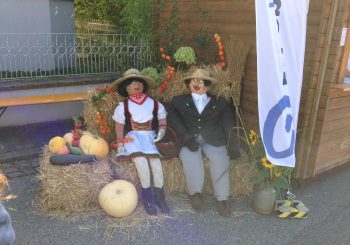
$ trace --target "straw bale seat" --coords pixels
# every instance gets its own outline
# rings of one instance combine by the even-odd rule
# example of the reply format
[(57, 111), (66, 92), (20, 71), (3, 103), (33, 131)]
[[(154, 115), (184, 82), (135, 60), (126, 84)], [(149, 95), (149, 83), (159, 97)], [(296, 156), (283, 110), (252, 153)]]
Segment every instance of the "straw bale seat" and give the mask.
[[(233, 199), (248, 196), (252, 193), (252, 184), (248, 181), (252, 174), (249, 162), (247, 161), (238, 163), (234, 161), (231, 161), (230, 175), (231, 195)], [(164, 175), (164, 188), (166, 193), (169, 194), (173, 192), (177, 192), (186, 193), (187, 191), (185, 175), (184, 175), (181, 162), (179, 158), (174, 158), (167, 160), (162, 160), (162, 164)], [(135, 165), (132, 161), (117, 161), (115, 154), (111, 154), (109, 159), (114, 172), (115, 172), (117, 178), (124, 179), (134, 183), (135, 186), (140, 187), (140, 183), (138, 177)], [(204, 194), (213, 195), (213, 192), (209, 169), (209, 162), (207, 158), (204, 158), (205, 170), (205, 179), (203, 191)]]
[(41, 206), (49, 211), (52, 210), (60, 210), (66, 213), (77, 212), (86, 210), (98, 205), (98, 195), (103, 186), (111, 181), (111, 171), (109, 165), (108, 160), (99, 161), (92, 164), (74, 164), (66, 166), (57, 166), (50, 164), (49, 157), (50, 159), (51, 154), (45, 146), (40, 161), (40, 173), (37, 177), (41, 183), (41, 193), (40, 197), (41, 201)]
[[(114, 151), (110, 154), (107, 160), (98, 161), (91, 165), (87, 164), (74, 164), (67, 166), (57, 166), (50, 164), (49, 159), (51, 155), (46, 147), (43, 152), (40, 162), (40, 173), (38, 177), (41, 183), (41, 193), (40, 198), (41, 206), (50, 211), (58, 210), (66, 214), (79, 213), (93, 209), (98, 208), (98, 195), (103, 186), (111, 182), (113, 178), (124, 179), (134, 183), (136, 187), (140, 187), (140, 184), (135, 166), (132, 161), (117, 161)], [(167, 195), (173, 192), (177, 192), (186, 193), (187, 188), (181, 162), (177, 157), (169, 160), (162, 160), (162, 164), (164, 173), (164, 187)], [(252, 187), (249, 181), (251, 174), (251, 170), (248, 163), (238, 163), (232, 162), (230, 170), (231, 194), (232, 199), (251, 195)], [(203, 193), (209, 195), (213, 194), (212, 186), (210, 178), (208, 161), (205, 157), (205, 169), (206, 175)]]

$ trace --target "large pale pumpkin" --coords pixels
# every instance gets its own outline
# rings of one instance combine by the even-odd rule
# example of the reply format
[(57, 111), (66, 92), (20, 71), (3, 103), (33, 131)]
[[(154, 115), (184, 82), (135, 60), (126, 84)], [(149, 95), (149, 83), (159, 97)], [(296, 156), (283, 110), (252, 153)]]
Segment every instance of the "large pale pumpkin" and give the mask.
[(80, 139), (80, 144), (79, 146), (82, 150), (84, 154), (89, 155), (95, 155), (98, 159), (102, 159), (106, 157), (108, 155), (109, 149), (108, 143), (102, 138), (97, 136), (95, 136), (88, 134), (84, 134)]
[(114, 217), (125, 217), (131, 214), (135, 209), (137, 205), (138, 201), (138, 197), (137, 192), (135, 187), (132, 183), (125, 180), (116, 180), (103, 187), (103, 188), (100, 192), (98, 197), (99, 203), (103, 210), (108, 214)]

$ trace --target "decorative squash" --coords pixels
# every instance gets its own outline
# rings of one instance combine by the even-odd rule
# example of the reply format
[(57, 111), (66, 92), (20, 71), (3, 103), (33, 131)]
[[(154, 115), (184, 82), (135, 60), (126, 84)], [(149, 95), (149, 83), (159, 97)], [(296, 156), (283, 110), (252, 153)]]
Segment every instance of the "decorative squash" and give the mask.
[[(66, 133), (63, 137), (69, 145), (72, 145), (73, 137), (73, 133), (71, 132), (67, 132), (69, 133)], [(92, 135), (92, 133), (88, 131), (84, 131), (83, 130), (82, 135), (89, 134), (87, 135)]]
[(108, 156), (109, 148), (107, 141), (102, 138), (97, 136), (95, 136), (88, 134), (84, 134), (80, 139), (80, 144), (79, 146), (82, 150), (85, 155), (95, 155), (98, 159), (102, 159)]
[(131, 182), (124, 180), (116, 180), (103, 187), (103, 188), (100, 192), (98, 197), (99, 203), (103, 210), (108, 214), (114, 217), (125, 217), (131, 214), (135, 209), (137, 205), (138, 201), (138, 197), (137, 192), (135, 186)]
[(80, 139), (80, 143), (79, 147), (83, 150), (84, 154), (86, 149), (86, 152), (89, 148), (90, 144), (94, 139), (94, 136), (92, 135), (83, 135)]
[(58, 150), (57, 154), (66, 155), (64, 154), (69, 154), (70, 152), (67, 146), (65, 144), (65, 146)]
[(73, 138), (73, 133), (71, 132), (66, 133), (63, 137), (66, 141), (66, 144), (67, 142), (70, 146), (72, 144)]
[(66, 143), (65, 139), (59, 136), (55, 136), (54, 138), (50, 139), (48, 146), (49, 147), (49, 151), (52, 153), (57, 154), (60, 149), (64, 147)]

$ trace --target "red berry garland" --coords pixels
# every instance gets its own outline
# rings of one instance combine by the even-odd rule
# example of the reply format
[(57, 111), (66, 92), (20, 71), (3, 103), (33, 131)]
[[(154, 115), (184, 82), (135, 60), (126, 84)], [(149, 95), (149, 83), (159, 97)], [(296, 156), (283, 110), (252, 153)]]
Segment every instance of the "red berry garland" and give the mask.
[(169, 82), (171, 81), (173, 76), (175, 72), (175, 68), (171, 66), (171, 59), (169, 55), (168, 55), (164, 52), (164, 48), (160, 48), (161, 55), (161, 59), (162, 58), (167, 61), (169, 65), (167, 65), (166, 70), (166, 77), (164, 81), (163, 81), (161, 85), (158, 89), (158, 92), (162, 93), (167, 87)]
[(221, 62), (217, 64), (219, 66), (223, 68), (226, 66), (225, 58), (225, 54), (224, 47), (221, 41), (221, 37), (216, 33), (215, 33), (214, 37), (219, 49), (219, 52), (218, 52), (220, 60), (221, 60)]

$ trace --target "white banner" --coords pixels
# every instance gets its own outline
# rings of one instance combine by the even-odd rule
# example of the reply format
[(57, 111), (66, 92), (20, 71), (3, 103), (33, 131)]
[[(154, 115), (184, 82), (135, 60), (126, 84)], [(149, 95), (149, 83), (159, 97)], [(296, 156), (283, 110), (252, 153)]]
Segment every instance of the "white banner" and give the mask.
[(258, 77), (258, 95), (259, 123), (261, 135), (263, 140), (268, 160), (276, 165), (294, 167), (295, 165), (295, 146), (297, 126), (303, 71), (304, 52), (305, 48), (306, 28), (308, 5), (308, 0), (255, 0), (256, 12), (257, 65)]

